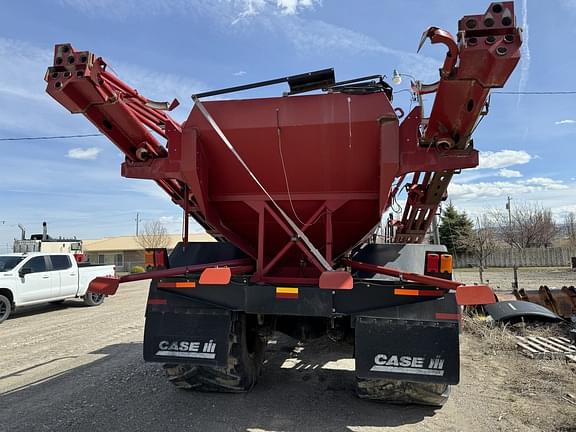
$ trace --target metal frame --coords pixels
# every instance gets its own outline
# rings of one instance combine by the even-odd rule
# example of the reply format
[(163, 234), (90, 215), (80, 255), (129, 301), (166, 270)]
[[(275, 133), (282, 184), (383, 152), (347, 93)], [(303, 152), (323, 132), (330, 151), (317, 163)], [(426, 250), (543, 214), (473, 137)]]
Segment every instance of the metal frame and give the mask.
[[(512, 2), (502, 2), (489, 7), (485, 14), (466, 16), (460, 20), (457, 40), (444, 30), (432, 27), (424, 33), (423, 38), (446, 45), (448, 50), (438, 82), (430, 85), (418, 83), (414, 89), (418, 96), (432, 91), (436, 94), (429, 118), (424, 118), (423, 106), (417, 106), (398, 127), (398, 119), (393, 112), (380, 118), (380, 149), (390, 146), (391, 151), (380, 151), (380, 183), (378, 208), (382, 213), (394, 201), (406, 176), (413, 172), (412, 178), (406, 186), (408, 196), (402, 219), (396, 222), (395, 242), (404, 243), (422, 242), (453, 175), (462, 169), (478, 165), (478, 154), (473, 148), (471, 137), (487, 102), (490, 89), (503, 86), (519, 61), (521, 38), (514, 19), (514, 6)], [(183, 209), (186, 228), (189, 214), (210, 234), (218, 240), (229, 240), (256, 260), (257, 268), (253, 281), (304, 282), (307, 278), (271, 276), (270, 262), (277, 262), (292, 247), (289, 243), (273, 256), (268, 257), (264, 248), (264, 219), (268, 214), (282, 230), (287, 232), (285, 222), (272, 206), (279, 198), (271, 195), (267, 202), (249, 204), (258, 216), (258, 237), (256, 246), (223, 223), (214, 204), (219, 198), (208, 194), (206, 183), (206, 174), (199, 162), (202, 157), (198, 147), (197, 130), (189, 127), (185, 129), (164, 112), (177, 105), (177, 101), (162, 103), (149, 100), (106, 70), (106, 62), (87, 51), (75, 51), (69, 43), (55, 46), (54, 65), (48, 68), (46, 77), (48, 93), (72, 112), (83, 114), (127, 156), (121, 172), (125, 177), (153, 179)], [(297, 238), (295, 242), (313, 266), (323, 261), (338, 264), (333, 247), (334, 230), (331, 206), (337, 191), (333, 194), (324, 193), (320, 199), (326, 205), (324, 254), (317, 254), (319, 246)], [(205, 96), (279, 82), (290, 82), (296, 92), (316, 88), (329, 88), (334, 84), (332, 79), (326, 79), (332, 70), (325, 70), (196, 95)], [(359, 194), (351, 193), (344, 199), (352, 200), (362, 199)], [(169, 143), (166, 147), (156, 139), (158, 135)], [(245, 197), (235, 196), (237, 202)], [(301, 240), (308, 245), (302, 249)], [(372, 233), (366, 232), (364, 240)], [(375, 229), (376, 223), (367, 229)]]

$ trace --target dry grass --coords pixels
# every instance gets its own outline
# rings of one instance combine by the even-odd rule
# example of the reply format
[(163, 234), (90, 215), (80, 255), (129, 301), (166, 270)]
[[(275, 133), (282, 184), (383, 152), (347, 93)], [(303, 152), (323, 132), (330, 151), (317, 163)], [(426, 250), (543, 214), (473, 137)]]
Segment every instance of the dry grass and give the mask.
[[(540, 360), (528, 358), (521, 354), (516, 345), (515, 336), (567, 336), (568, 327), (564, 324), (549, 323), (545, 324), (519, 323), (513, 325), (499, 324), (478, 315), (464, 315), (464, 331), (472, 335), (476, 341), (476, 347), (484, 353), (486, 363), (492, 364), (493, 369), (504, 373), (505, 378), (502, 382), (496, 381), (492, 383), (498, 394), (508, 393), (510, 402), (510, 409), (528, 425), (537, 426), (542, 430), (569, 431), (576, 423), (576, 406), (571, 404), (569, 394), (576, 395), (576, 367), (567, 363), (564, 359), (554, 359)], [(547, 413), (548, 417), (543, 418), (542, 413)]]
[(495, 325), (485, 317), (476, 314), (472, 315), (463, 315), (463, 330), (475, 336), (482, 341), (482, 345), (490, 354), (495, 355), (504, 351), (511, 351), (515, 350), (516, 342), (508, 325)]

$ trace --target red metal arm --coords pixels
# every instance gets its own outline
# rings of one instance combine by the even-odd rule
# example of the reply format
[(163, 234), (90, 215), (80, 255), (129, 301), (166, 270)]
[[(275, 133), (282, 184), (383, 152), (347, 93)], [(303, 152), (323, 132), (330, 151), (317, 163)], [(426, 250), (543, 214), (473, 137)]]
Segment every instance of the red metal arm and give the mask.
[(461, 282), (455, 281), (403, 271), (397, 269), (371, 264), (355, 261), (348, 259), (343, 259), (340, 263), (353, 269), (391, 276), (409, 282), (414, 282), (442, 289), (451, 290), (456, 291), (456, 299), (459, 305), (468, 305), (491, 304), (496, 302), (494, 294), (491, 288), (486, 285), (466, 285)]
[[(490, 89), (503, 87), (520, 59), (521, 36), (515, 22), (513, 2), (492, 3), (484, 15), (464, 16), (459, 22), (457, 43), (447, 31), (432, 27), (424, 33), (423, 39), (430, 38), (433, 43), (442, 43), (447, 46), (448, 52), (437, 83), (430, 85), (421, 85), (416, 89), (420, 94), (437, 92), (429, 119), (421, 120), (422, 134), (414, 124), (414, 119), (421, 119), (422, 107), (416, 107), (401, 125), (401, 147), (409, 147), (417, 138), (420, 146), (441, 150), (446, 159), (444, 163), (421, 165), (422, 169), (416, 170), (412, 180), (407, 186), (408, 197), (401, 223), (394, 241), (401, 243), (417, 243), (422, 242), (440, 203), (445, 198), (448, 185), (458, 168), (448, 158), (458, 153), (462, 157), (470, 157), (473, 151), (471, 136), (486, 104)], [(470, 167), (471, 158), (459, 168)], [(404, 169), (399, 175), (405, 175)]]
[[(127, 163), (143, 163), (168, 156), (167, 148), (156, 138), (158, 136), (168, 140), (168, 135), (181, 135), (181, 125), (165, 113), (178, 105), (176, 98), (171, 104), (156, 102), (146, 98), (107, 70), (107, 62), (88, 51), (77, 51), (69, 44), (55, 45), (54, 63), (47, 71), (45, 78), (47, 85), (46, 92), (71, 112), (83, 114), (87, 118), (125, 154)], [(209, 226), (204, 217), (199, 211), (194, 195), (185, 187), (185, 183), (172, 177), (158, 175), (153, 179), (174, 201), (191, 214), (206, 231), (218, 238), (218, 234)]]
[(230, 269), (230, 274), (241, 274), (253, 272), (254, 268), (252, 259), (237, 259), (233, 260), (187, 266), (168, 269), (150, 271), (145, 273), (131, 274), (120, 277), (98, 277), (91, 281), (88, 288), (88, 291), (96, 294), (113, 295), (115, 294), (120, 283), (124, 283), (145, 280), (155, 279), (178, 276), (184, 276), (188, 274), (201, 272), (208, 269), (219, 268), (225, 267)]
[[(54, 65), (48, 68), (45, 78), (47, 85), (47, 92), (71, 112), (83, 114), (131, 160), (138, 160), (167, 155), (166, 148), (152, 135), (151, 131), (166, 139), (166, 127), (180, 130), (180, 125), (159, 109), (161, 105), (142, 96), (134, 89), (124, 83), (113, 74), (107, 71), (107, 63), (101, 58), (95, 58), (94, 54), (87, 51), (76, 52), (70, 44), (55, 45)], [(177, 106), (177, 101), (173, 101), (172, 107)]]

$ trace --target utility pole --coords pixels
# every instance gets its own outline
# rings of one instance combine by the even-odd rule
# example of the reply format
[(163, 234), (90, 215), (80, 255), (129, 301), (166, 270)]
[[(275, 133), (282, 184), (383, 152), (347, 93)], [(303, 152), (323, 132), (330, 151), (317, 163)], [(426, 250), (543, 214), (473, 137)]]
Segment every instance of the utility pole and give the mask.
[(509, 224), (509, 229), (510, 243), (511, 241), (510, 248), (510, 260), (512, 264), (513, 270), (513, 276), (512, 289), (514, 290), (518, 289), (518, 276), (517, 271), (518, 267), (513, 261), (513, 248), (512, 244), (513, 240), (512, 224), (511, 215), (511, 198), (509, 195), (507, 198), (506, 209), (508, 210)]
[(507, 200), (506, 209), (508, 210), (509, 222), (509, 231), (510, 235), (512, 234), (512, 230), (511, 213), (511, 197), (509, 196), (508, 195)]
[(139, 222), (141, 222), (142, 221), (139, 216), (139, 212), (138, 211), (135, 219), (136, 223), (136, 237), (138, 237), (139, 233)]

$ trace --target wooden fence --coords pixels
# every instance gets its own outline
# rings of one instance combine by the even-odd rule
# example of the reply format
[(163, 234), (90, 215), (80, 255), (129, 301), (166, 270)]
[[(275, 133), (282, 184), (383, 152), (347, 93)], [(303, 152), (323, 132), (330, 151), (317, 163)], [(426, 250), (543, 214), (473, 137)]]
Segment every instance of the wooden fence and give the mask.
[[(571, 267), (571, 257), (576, 257), (576, 248), (564, 247), (557, 247), (553, 248), (540, 248), (516, 249), (500, 249), (496, 251), (488, 258), (486, 263), (487, 267), (511, 267), (514, 265), (521, 267)], [(457, 268), (478, 266), (478, 260), (471, 254), (458, 254), (455, 258), (454, 263)]]

